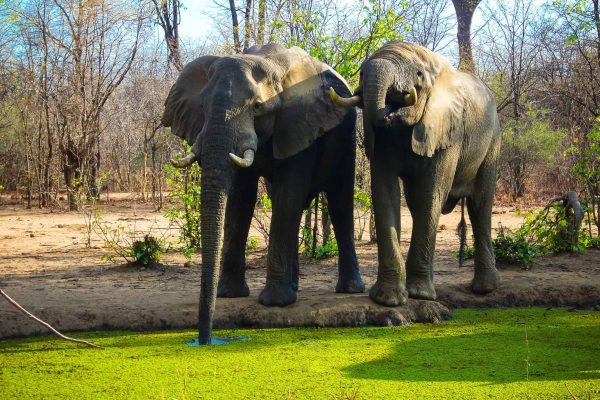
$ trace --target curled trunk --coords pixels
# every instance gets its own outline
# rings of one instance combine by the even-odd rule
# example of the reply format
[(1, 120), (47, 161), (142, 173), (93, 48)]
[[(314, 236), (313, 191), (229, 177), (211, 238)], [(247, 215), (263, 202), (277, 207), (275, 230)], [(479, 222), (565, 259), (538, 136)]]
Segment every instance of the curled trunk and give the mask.
[(385, 103), (387, 91), (393, 82), (394, 76), (391, 61), (381, 59), (379, 60), (372, 60), (365, 67), (363, 71), (363, 76), (368, 77), (363, 84), (362, 92), (364, 108), (363, 117), (363, 121), (365, 140), (365, 152), (368, 158), (372, 157), (374, 149), (374, 137), (373, 124), (377, 125), (381, 125), (389, 110)]

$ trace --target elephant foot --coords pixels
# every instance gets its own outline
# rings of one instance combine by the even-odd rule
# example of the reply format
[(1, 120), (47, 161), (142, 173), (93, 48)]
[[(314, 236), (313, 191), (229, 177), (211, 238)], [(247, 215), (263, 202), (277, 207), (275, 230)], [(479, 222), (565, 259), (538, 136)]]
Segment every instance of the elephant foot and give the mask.
[(274, 306), (283, 307), (291, 304), (295, 302), (297, 298), (297, 295), (291, 284), (286, 285), (280, 284), (267, 283), (267, 284), (259, 296), (259, 302), (266, 306)]
[(410, 275), (407, 279), (407, 287), (408, 293), (410, 298), (416, 299), (427, 300), (435, 300), (437, 296), (432, 280), (427, 277), (411, 278)]
[(392, 284), (382, 283), (378, 280), (373, 286), (370, 290), (369, 296), (375, 303), (386, 306), (397, 306), (406, 304), (408, 299), (408, 294), (404, 288), (402, 288), (396, 284)]
[(249, 295), (249, 288), (245, 280), (239, 281), (230, 281), (220, 280), (218, 286), (217, 293), (217, 297), (225, 298), (248, 297)]
[(485, 268), (487, 269), (476, 268), (475, 271), (474, 277), (471, 284), (471, 289), (474, 293), (479, 294), (485, 294), (489, 293), (493, 291), (498, 287), (500, 280), (500, 276), (496, 268)]
[(365, 285), (359, 273), (358, 272), (353, 275), (348, 276), (344, 276), (340, 275), (335, 289), (337, 293), (363, 293), (365, 290)]

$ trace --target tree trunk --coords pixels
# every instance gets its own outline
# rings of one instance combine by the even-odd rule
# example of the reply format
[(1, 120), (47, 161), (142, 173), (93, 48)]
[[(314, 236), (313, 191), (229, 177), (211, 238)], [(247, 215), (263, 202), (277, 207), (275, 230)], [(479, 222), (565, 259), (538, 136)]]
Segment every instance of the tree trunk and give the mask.
[(316, 254), (317, 239), (318, 233), (318, 211), (319, 197), (318, 194), (315, 198), (314, 202), (314, 219), (312, 233), (311, 242), (312, 240), (311, 247), (311, 257), (315, 258)]
[(180, 7), (179, 0), (153, 0), (158, 21), (158, 24), (162, 27), (167, 45), (168, 53), (168, 58), (169, 64), (173, 65), (179, 73), (183, 68), (183, 64), (180, 52), (178, 27), (180, 23)]
[(234, 53), (241, 53), (241, 45), (239, 37), (239, 24), (237, 16), (237, 12), (235, 2), (235, 0), (229, 0), (231, 16), (232, 18), (232, 31), (234, 43)]
[(98, 198), (100, 194), (101, 190), (101, 184), (99, 175), (100, 167), (100, 158), (99, 137), (99, 133), (96, 139), (97, 148), (96, 146), (96, 151), (91, 153), (90, 168), (90, 173), (88, 185), (88, 197)]
[(245, 17), (245, 27), (244, 46), (244, 50), (248, 49), (250, 47), (251, 27), (252, 29), (251, 22), (252, 4), (252, 0), (247, 0), (246, 4)]
[(81, 182), (78, 182), (80, 175), (78, 159), (74, 153), (67, 150), (64, 156), (63, 172), (65, 184), (67, 188), (67, 194), (69, 211), (78, 211), (79, 207), (78, 196), (78, 187)]
[(42, 134), (43, 128), (41, 115), (40, 113), (39, 120), (38, 128), (37, 149), (36, 176), (38, 195), (38, 207), (40, 210), (43, 206), (43, 193), (44, 191), (43, 178), (42, 153), (43, 155), (42, 142)]
[[(156, 208), (157, 196), (157, 175), (158, 173), (156, 167), (156, 156), (157, 146), (155, 142), (154, 141), (151, 145), (151, 153), (152, 175), (152, 200)], [(160, 207), (158, 207), (158, 210), (160, 210)]]
[(259, 45), (263, 45), (265, 40), (265, 31), (266, 9), (266, 0), (259, 0), (258, 5), (258, 21), (257, 44)]
[(321, 221), (323, 236), (322, 241), (322, 245), (326, 245), (329, 242), (331, 234), (331, 223), (328, 206), (327, 196), (323, 194), (321, 196)]
[(372, 243), (376, 243), (377, 241), (377, 237), (375, 223), (374, 210), (372, 206), (370, 210), (369, 224), (369, 228), (370, 242)]
[(304, 234), (306, 232), (310, 232), (312, 224), (312, 209), (309, 205), (305, 211), (304, 221), (304, 225), (302, 231), (303, 233), (302, 237), (304, 248), (308, 248), (312, 244), (308, 242), (309, 235)]
[(481, 0), (452, 0), (456, 13), (458, 26), (457, 31), (457, 36), (459, 52), (459, 69), (470, 72), (476, 73), (476, 64), (474, 60), (472, 52), (471, 33), (471, 24), (474, 12)]
[(600, 11), (599, 0), (593, 0), (593, 9), (594, 19), (596, 27), (596, 40), (597, 60), (598, 66), (600, 69)]
[[(43, 200), (42, 204), (47, 207), (50, 202), (51, 183), (50, 172), (50, 168), (53, 156), (53, 146), (51, 132), (49, 122), (47, 122), (46, 127), (47, 141), (48, 151), (46, 157), (44, 169), (44, 193)], [(47, 114), (46, 114), (48, 119), (48, 112)]]

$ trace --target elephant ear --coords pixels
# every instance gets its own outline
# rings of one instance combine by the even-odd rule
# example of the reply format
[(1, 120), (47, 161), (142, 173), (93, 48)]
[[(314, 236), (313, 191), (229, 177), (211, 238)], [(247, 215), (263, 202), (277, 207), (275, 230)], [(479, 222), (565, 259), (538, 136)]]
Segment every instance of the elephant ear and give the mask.
[(464, 99), (463, 90), (455, 71), (446, 71), (439, 75), (431, 89), (421, 120), (414, 126), (412, 136), (412, 149), (417, 155), (432, 157), (435, 152), (449, 147), (458, 140), (457, 136), (462, 132), (464, 125), (463, 117)]
[(171, 127), (172, 132), (179, 137), (184, 138), (191, 146), (202, 129), (204, 122), (204, 114), (202, 106), (202, 91), (208, 80), (208, 71), (213, 62), (220, 57), (207, 55), (198, 58), (186, 65), (181, 72), (178, 78), (171, 88), (165, 103), (165, 109), (161, 120), (163, 125), (167, 127)]
[(281, 104), (276, 114), (273, 138), (273, 149), (275, 158), (284, 159), (292, 156), (307, 148), (316, 140), (330, 130), (341, 123), (348, 111), (333, 104), (329, 96), (329, 87), (333, 87), (339, 95), (350, 96), (351, 92), (343, 78), (327, 65), (321, 63), (304, 53), (300, 58), (301, 62), (292, 64), (282, 81)]

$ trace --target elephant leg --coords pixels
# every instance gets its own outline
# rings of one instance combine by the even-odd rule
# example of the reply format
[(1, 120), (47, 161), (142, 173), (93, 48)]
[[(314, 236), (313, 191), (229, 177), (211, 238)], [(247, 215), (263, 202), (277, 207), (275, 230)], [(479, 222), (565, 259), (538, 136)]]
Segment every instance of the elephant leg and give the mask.
[(441, 212), (441, 202), (437, 189), (441, 189), (442, 193), (446, 193), (445, 188), (439, 187), (440, 183), (436, 183), (436, 179), (430, 179), (426, 181), (422, 180), (415, 182), (405, 182), (404, 187), (407, 204), (411, 212), (413, 223), (411, 240), (407, 257), (407, 289), (410, 297), (416, 299), (435, 300), (436, 293), (433, 283), (433, 260), (434, 256), (437, 226)]
[(347, 165), (343, 166), (339, 178), (327, 192), (328, 206), (339, 251), (338, 256), (338, 281), (336, 285), (336, 292), (341, 293), (360, 293), (364, 292), (365, 286), (360, 274), (355, 248), (354, 237), (353, 193), (354, 189), (354, 158)]
[(473, 231), (475, 251), (474, 258), (475, 271), (471, 286), (471, 290), (475, 293), (482, 294), (488, 293), (496, 289), (500, 281), (500, 276), (496, 268), (491, 236), (491, 221), (496, 179), (496, 170), (495, 166), (482, 166), (477, 178), (475, 191), (471, 196), (467, 198), (467, 208)]
[(223, 251), (220, 276), (217, 293), (217, 297), (244, 297), (249, 296), (249, 290), (245, 278), (245, 249), (250, 225), (256, 201), (258, 176), (247, 170), (240, 169), (236, 172), (230, 194), (227, 201), (224, 228)]
[(309, 191), (312, 174), (312, 164), (304, 162), (295, 162), (278, 169), (277, 173), (274, 177), (272, 189), (272, 217), (270, 229), (268, 253), (267, 258), (267, 279), (265, 287), (259, 297), (259, 303), (268, 306), (284, 306), (294, 303), (297, 297), (295, 285), (297, 289), (298, 247), (298, 233), (304, 204)]
[(398, 306), (406, 303), (408, 298), (405, 286), (406, 281), (405, 266), (400, 250), (400, 191), (398, 177), (394, 171), (381, 164), (375, 156), (371, 162), (371, 186), (378, 246), (378, 272), (377, 281), (370, 290), (369, 295), (376, 303), (387, 306)]

